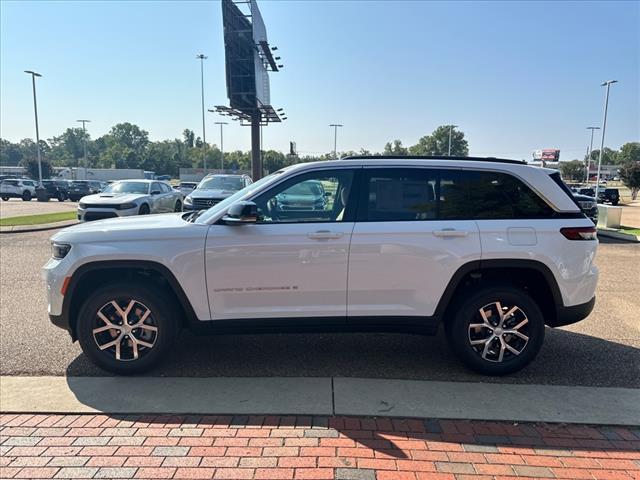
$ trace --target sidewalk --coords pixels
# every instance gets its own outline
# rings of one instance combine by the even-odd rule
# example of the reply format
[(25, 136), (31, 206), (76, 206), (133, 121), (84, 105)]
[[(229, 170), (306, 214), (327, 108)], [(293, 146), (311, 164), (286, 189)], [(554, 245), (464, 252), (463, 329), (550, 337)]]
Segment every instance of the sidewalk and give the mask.
[(499, 479), (528, 477), (570, 479), (640, 479), (640, 429), (495, 422), (320, 416), (229, 416), (61, 415), (1, 414), (0, 419), (0, 478), (99, 478), (330, 479), (346, 480)]

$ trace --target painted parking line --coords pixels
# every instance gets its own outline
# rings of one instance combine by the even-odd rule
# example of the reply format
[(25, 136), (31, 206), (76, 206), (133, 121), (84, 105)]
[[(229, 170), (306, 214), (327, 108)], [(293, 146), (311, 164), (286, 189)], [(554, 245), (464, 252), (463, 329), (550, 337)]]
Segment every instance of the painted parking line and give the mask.
[(640, 425), (640, 389), (531, 385), (516, 385), (469, 382), (444, 382), (349, 378), (251, 377), (225, 378), (149, 377), (10, 377), (0, 377), (0, 408), (2, 412), (63, 413), (145, 413), (152, 414), (171, 413), (206, 414), (361, 415), (370, 416), (578, 423), (608, 425)]

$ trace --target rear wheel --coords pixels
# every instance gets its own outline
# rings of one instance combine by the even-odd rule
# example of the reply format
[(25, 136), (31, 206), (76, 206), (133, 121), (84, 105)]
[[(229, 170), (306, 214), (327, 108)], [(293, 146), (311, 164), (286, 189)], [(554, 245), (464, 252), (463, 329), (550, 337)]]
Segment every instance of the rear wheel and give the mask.
[(8, 196), (1, 196), (0, 198), (4, 201), (8, 201), (10, 197)]
[(503, 375), (515, 372), (523, 368), (533, 360), (539, 351), (544, 341), (545, 328), (543, 316), (537, 304), (526, 292), (509, 286), (486, 288), (463, 300), (452, 318), (446, 323), (447, 337), (453, 350), (468, 367), (480, 373), (491, 375)]
[(23, 201), (30, 201), (32, 198), (32, 196), (30, 192), (31, 191), (25, 190), (22, 195), (21, 197)]
[(142, 204), (139, 209), (139, 215), (145, 215), (150, 213), (150, 210), (148, 205), (146, 204)]
[(129, 283), (121, 284), (102, 288), (89, 297), (80, 310), (78, 317), (77, 334), (83, 352), (98, 366), (110, 372), (118, 374), (129, 374), (143, 372), (153, 367), (167, 355), (173, 342), (179, 331), (179, 310), (162, 293), (137, 284)]
[(57, 195), (57, 199), (59, 202), (63, 202), (65, 199), (65, 197), (63, 193), (61, 192), (60, 191)]

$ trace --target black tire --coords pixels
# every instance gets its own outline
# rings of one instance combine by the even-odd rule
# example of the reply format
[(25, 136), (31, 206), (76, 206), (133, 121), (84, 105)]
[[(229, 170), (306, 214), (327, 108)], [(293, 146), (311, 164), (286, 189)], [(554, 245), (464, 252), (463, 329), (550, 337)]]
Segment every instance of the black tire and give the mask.
[(26, 190), (22, 193), (21, 199), (22, 198), (23, 201), (31, 201), (32, 197), (30, 191)]
[(10, 197), (6, 196), (1, 196), (3, 197), (0, 197), (3, 201), (8, 201)]
[(174, 212), (181, 212), (182, 210), (182, 204), (179, 199), (176, 203), (174, 208)]
[(59, 202), (63, 202), (65, 199), (65, 197), (63, 193), (61, 192), (60, 191), (57, 195), (57, 199)]
[[(134, 283), (124, 283), (104, 287), (94, 292), (85, 302), (79, 312), (76, 330), (80, 345), (84, 353), (100, 368), (115, 374), (125, 375), (143, 372), (153, 368), (163, 360), (169, 352), (172, 344), (178, 334), (181, 316), (177, 307), (164, 291)], [(151, 312), (143, 323), (158, 329), (154, 332), (145, 328), (134, 329), (130, 336), (143, 339), (154, 346), (150, 348), (138, 344), (138, 359), (133, 358), (133, 343), (124, 337), (124, 332), (113, 329), (97, 333), (95, 337), (93, 330), (107, 325), (97, 316), (100, 310), (113, 321), (119, 317), (111, 305), (111, 300), (116, 301), (122, 310), (126, 309), (130, 301), (136, 301), (128, 316), (129, 323), (139, 321), (140, 317), (139, 312), (146, 308)], [(120, 361), (116, 357), (116, 345), (101, 350), (98, 346), (98, 340), (103, 346), (118, 338), (122, 338), (119, 343)], [(115, 315), (107, 315), (110, 310)]]
[(611, 202), (613, 206), (617, 206), (619, 202), (619, 200), (614, 200)]
[(139, 215), (145, 215), (150, 213), (150, 209), (148, 205), (146, 204), (142, 204), (139, 208)]
[[(459, 298), (459, 306), (445, 325), (448, 341), (453, 350), (466, 366), (475, 371), (487, 375), (504, 375), (516, 372), (528, 365), (536, 356), (543, 344), (545, 332), (544, 318), (536, 302), (525, 291), (509, 286), (496, 286), (483, 289), (467, 297)], [(526, 316), (527, 322), (516, 331), (528, 337), (527, 341), (511, 333), (501, 333), (499, 326), (492, 323), (498, 319), (496, 302), (500, 302), (504, 313), (516, 307), (519, 309), (503, 321), (508, 330), (522, 323)], [(486, 307), (488, 322), (493, 325), (492, 329), (487, 328), (480, 312), (483, 307)], [(486, 342), (473, 346), (471, 340), (479, 342), (491, 338), (489, 348), (485, 351)], [(520, 353), (516, 355), (502, 346), (506, 344)], [(471, 324), (484, 324), (478, 327), (470, 327)], [(503, 351), (501, 360), (499, 351)]]

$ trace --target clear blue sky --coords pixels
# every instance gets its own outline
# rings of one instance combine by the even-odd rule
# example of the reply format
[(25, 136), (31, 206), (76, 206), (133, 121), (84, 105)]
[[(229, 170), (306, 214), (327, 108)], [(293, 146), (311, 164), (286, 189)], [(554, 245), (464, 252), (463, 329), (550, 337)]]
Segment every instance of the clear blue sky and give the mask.
[[(343, 123), (338, 140), (338, 150), (359, 149), (382, 150), (385, 142), (397, 138), (409, 145), (441, 124), (456, 123), (466, 133), (472, 154), (529, 158), (535, 148), (561, 148), (564, 161), (585, 154), (589, 125), (601, 125), (604, 95), (600, 82), (612, 78), (620, 81), (612, 87), (606, 145), (618, 149), (624, 142), (640, 140), (640, 2), (519, 2), (313, 1), (258, 0), (272, 45), (277, 45), (285, 68), (271, 77), (272, 104), (284, 108), (290, 120), (264, 129), (264, 148), (287, 149), (289, 140), (296, 140), (300, 154), (332, 151), (333, 135), (328, 123)], [(218, 1), (67, 1), (4, 1), (0, 2), (1, 136), (13, 141), (34, 135), (30, 78), (22, 70), (35, 69), (44, 75), (38, 82), (41, 137), (48, 138), (88, 117), (92, 138), (105, 134), (114, 123), (128, 121), (140, 125), (154, 140), (179, 137), (185, 127), (201, 135), (199, 53), (205, 53), (206, 105), (226, 104), (221, 9)], [(249, 129), (232, 122), (225, 132), (225, 149), (250, 149)], [(217, 115), (207, 114), (207, 140), (218, 143)]]

